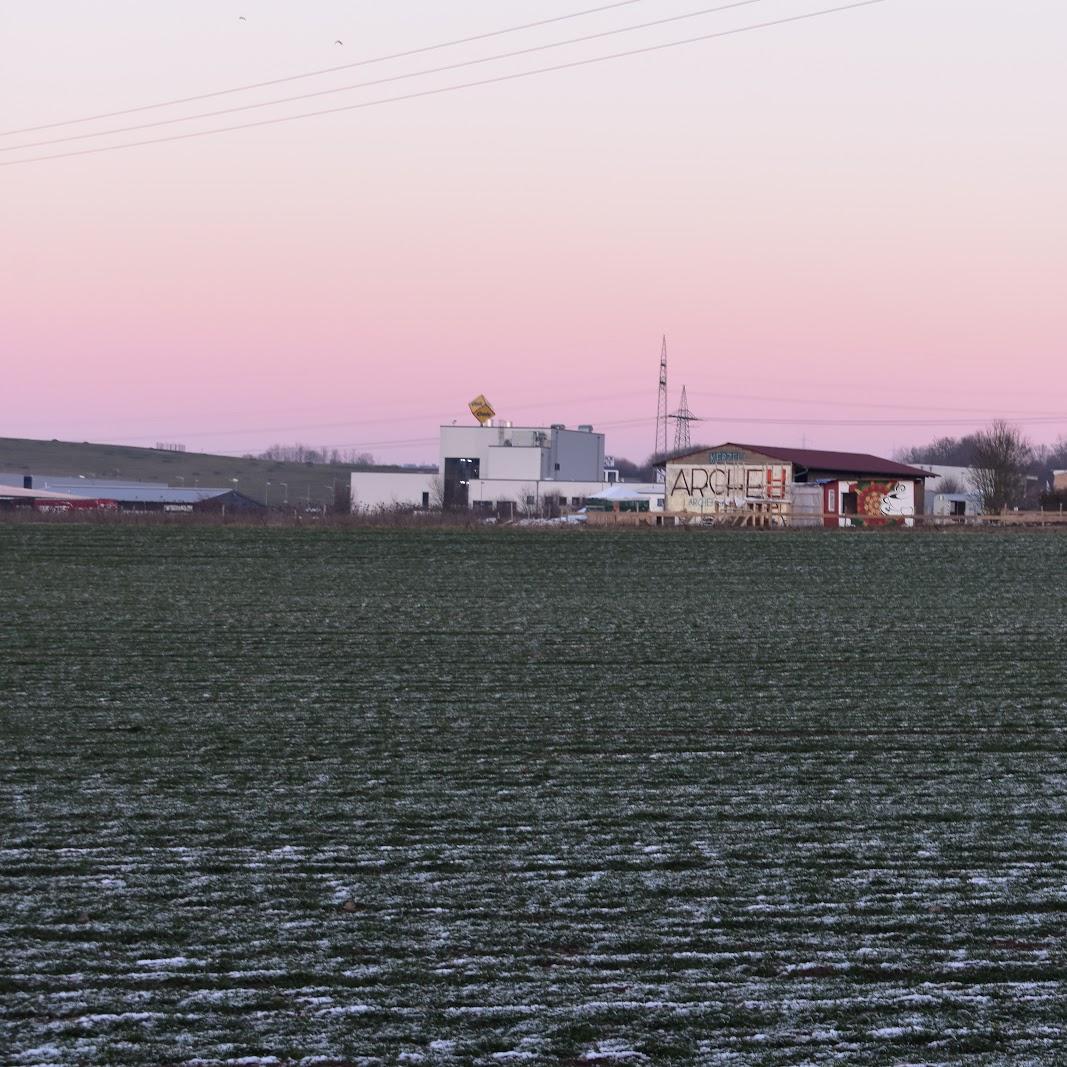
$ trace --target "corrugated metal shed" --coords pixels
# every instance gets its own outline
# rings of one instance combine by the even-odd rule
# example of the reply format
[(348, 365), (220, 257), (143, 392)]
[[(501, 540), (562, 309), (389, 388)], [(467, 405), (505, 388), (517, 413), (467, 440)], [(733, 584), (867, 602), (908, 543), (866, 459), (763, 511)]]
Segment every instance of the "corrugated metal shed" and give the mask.
[(57, 479), (37, 477), (34, 484), (50, 491), (69, 494), (77, 498), (106, 498), (122, 503), (195, 504), (231, 493), (232, 489), (212, 487), (173, 487), (160, 483), (117, 482), (92, 479)]

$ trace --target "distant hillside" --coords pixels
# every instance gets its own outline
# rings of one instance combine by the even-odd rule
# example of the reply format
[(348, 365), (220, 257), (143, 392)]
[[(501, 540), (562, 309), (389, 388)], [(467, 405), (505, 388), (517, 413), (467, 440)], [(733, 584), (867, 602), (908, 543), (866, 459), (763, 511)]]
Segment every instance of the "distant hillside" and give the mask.
[(233, 488), (253, 499), (265, 503), (268, 492), (270, 505), (278, 505), (287, 497), (290, 504), (335, 505), (335, 486), (338, 504), (346, 506), (351, 471), (357, 470), (402, 470), (396, 466), (363, 466), (347, 464), (312, 464), (241, 458), (193, 452), (174, 452), (149, 448), (117, 445), (10, 438), (0, 438), (0, 474), (80, 476), (162, 482), (173, 485)]

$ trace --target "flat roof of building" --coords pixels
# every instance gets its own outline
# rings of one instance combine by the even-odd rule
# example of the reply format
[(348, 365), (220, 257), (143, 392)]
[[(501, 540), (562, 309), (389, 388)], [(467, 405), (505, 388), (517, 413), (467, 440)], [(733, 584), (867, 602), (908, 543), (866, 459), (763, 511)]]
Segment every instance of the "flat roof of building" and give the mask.
[(51, 491), (46, 489), (29, 489), (14, 485), (0, 484), (0, 499), (30, 499), (71, 501), (85, 499), (85, 497), (67, 493)]
[(508, 424), (499, 420), (485, 425), (465, 423), (440, 424), (440, 429), (445, 430), (459, 429), (476, 430), (521, 430), (541, 432), (561, 431), (587, 434), (592, 433), (598, 433), (592, 424), (583, 423), (572, 426), (561, 424), (555, 424), (527, 425), (515, 423)]
[[(218, 488), (211, 485), (168, 485), (158, 481), (125, 481), (109, 478), (76, 478), (68, 476), (33, 475), (33, 488), (25, 490), (19, 489), (19, 496), (44, 498), (48, 496), (80, 500), (117, 500), (129, 504), (199, 504), (204, 500), (238, 491), (240, 487)], [(8, 491), (16, 488), (3, 483), (4, 476), (0, 476), (0, 496), (12, 495)]]

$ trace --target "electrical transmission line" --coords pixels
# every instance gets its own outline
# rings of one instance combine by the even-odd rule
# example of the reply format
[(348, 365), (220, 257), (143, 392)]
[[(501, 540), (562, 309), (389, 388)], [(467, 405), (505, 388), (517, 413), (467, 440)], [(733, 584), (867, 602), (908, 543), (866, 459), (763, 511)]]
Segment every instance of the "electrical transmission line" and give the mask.
[(349, 92), (436, 74), (446, 73), (498, 61), (518, 58), (560, 48), (647, 29), (760, 3), (765, 0), (734, 0), (730, 3), (668, 17), (563, 40), (453, 63), (432, 68), (388, 76), (353, 84), (230, 107), (125, 126), (0, 147), (0, 152), (10, 152), (133, 132), (186, 122), (212, 118)]
[(256, 89), (264, 88), (365, 66), (406, 58), (550, 25), (641, 3), (647, 0), (616, 0), (616, 2), (575, 12), (462, 38), (320, 69), (159, 102), (103, 113), (0, 132), (0, 137), (11, 136), (81, 123), (119, 117), (165, 107), (180, 105)]
[(427, 89), (400, 95), (286, 116), (281, 116), (207, 130), (193, 131), (113, 145), (101, 146), (1, 162), (0, 167), (7, 167), (179, 141), (358, 110), (527, 78), (543, 74), (575, 69), (620, 59), (649, 54), (683, 46), (770, 28), (881, 4), (889, 0), (858, 0), (852, 3), (748, 25), (609, 54), (467, 82)]

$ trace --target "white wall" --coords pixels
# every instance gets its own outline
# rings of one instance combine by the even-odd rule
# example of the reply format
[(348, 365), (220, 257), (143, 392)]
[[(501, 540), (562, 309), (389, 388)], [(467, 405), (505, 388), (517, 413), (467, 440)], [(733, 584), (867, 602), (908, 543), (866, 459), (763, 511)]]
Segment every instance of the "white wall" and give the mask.
[(920, 469), (928, 471), (937, 476), (926, 480), (926, 493), (931, 496), (943, 492), (942, 486), (945, 481), (950, 479), (960, 486), (963, 493), (971, 494), (977, 491), (973, 479), (973, 471), (969, 467), (929, 464), (914, 464)]
[[(392, 473), (378, 472), (354, 472), (351, 477), (352, 509), (356, 511), (399, 506), (421, 506), (423, 492), (429, 492), (432, 507), (439, 506), (433, 484), (438, 478), (438, 474), (407, 472)], [(523, 506), (527, 496), (534, 496), (543, 501), (548, 497), (566, 496), (567, 508), (571, 507), (574, 498), (586, 499), (604, 489), (606, 483), (541, 480), (533, 479), (474, 479), (469, 484), (469, 503), (473, 505), (481, 500), (493, 503), (504, 500)]]
[(397, 506), (421, 506), (423, 493), (429, 492), (431, 506), (437, 506), (433, 484), (438, 477), (436, 473), (408, 472), (354, 472), (351, 477), (352, 512)]
[(481, 473), (483, 479), (542, 480), (547, 476), (545, 469), (545, 451), (538, 447), (512, 447), (495, 445), (489, 448), (489, 460), (488, 467), (483, 465)]
[(982, 499), (980, 494), (974, 493), (931, 494), (927, 489), (926, 500), (926, 514), (942, 517), (951, 515), (953, 510), (953, 503), (959, 501), (963, 502), (965, 509), (964, 514), (968, 516), (978, 515), (982, 513)]
[(566, 496), (567, 507), (571, 507), (574, 498), (587, 499), (603, 489), (604, 482), (575, 482), (571, 481), (507, 479), (471, 480), (469, 488), (469, 499), (471, 506), (480, 501), (492, 502), (507, 501), (522, 505), (528, 496), (538, 497), (542, 501), (548, 497)]

